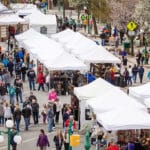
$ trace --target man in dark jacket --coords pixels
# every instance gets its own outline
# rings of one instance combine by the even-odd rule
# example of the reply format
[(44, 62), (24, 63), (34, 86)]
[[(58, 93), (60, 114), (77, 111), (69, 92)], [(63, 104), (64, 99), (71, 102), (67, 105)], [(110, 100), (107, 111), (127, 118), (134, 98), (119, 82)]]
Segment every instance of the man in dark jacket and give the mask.
[(32, 112), (34, 123), (34, 124), (38, 124), (39, 110), (39, 105), (34, 98), (32, 101), (31, 108), (32, 106)]
[(138, 71), (138, 67), (136, 65), (136, 63), (132, 69), (132, 71), (134, 83), (136, 83), (137, 75)]
[(7, 65), (8, 69), (8, 70), (10, 73), (11, 77), (13, 77), (13, 72), (14, 64), (12, 60), (11, 59)]
[(141, 65), (138, 70), (139, 74), (140, 83), (142, 83), (143, 80), (144, 70), (143, 66)]
[(28, 128), (31, 114), (31, 110), (30, 105), (26, 105), (24, 109), (23, 107), (22, 114), (24, 118), (25, 124), (25, 129), (27, 132)]
[(36, 76), (35, 72), (33, 68), (32, 68), (28, 71), (27, 75), (29, 80), (29, 87), (31, 91), (32, 89), (35, 90), (35, 80)]

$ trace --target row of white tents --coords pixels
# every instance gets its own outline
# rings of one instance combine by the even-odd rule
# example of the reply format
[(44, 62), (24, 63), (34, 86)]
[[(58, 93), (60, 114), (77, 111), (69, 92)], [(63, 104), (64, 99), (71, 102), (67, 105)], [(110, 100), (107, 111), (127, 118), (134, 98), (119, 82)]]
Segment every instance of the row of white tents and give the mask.
[[(102, 47), (99, 47), (96, 43), (83, 36), (86, 40), (82, 42), (82, 39), (80, 42), (80, 37), (76, 37), (79, 41), (78, 45), (82, 44), (81, 45), (85, 42), (87, 42), (87, 44), (91, 43), (91, 49), (86, 48), (86, 44), (85, 47), (78, 47), (76, 50), (78, 51), (78, 55), (69, 51), (72, 49), (67, 48), (64, 44), (55, 41), (37, 32), (33, 29), (32, 28), (27, 31), (18, 35), (15, 36), (16, 39), (21, 47), (23, 47), (31, 52), (31, 53), (35, 58), (39, 60), (50, 70), (87, 70), (87, 64), (96, 62), (101, 63), (120, 63), (120, 60)], [(64, 35), (67, 32), (71, 33), (75, 35), (79, 35), (82, 37), (81, 33), (76, 33), (68, 29), (68, 30), (63, 31)], [(69, 34), (65, 36), (68, 38)], [(82, 59), (84, 55), (85, 59)], [(93, 45), (93, 50), (92, 48)]]
[(119, 59), (107, 51), (104, 47), (96, 45), (95, 42), (84, 36), (78, 32), (73, 32), (72, 30), (68, 29), (66, 30), (61, 32), (53, 35), (51, 37), (55, 40), (63, 45), (68, 52), (74, 55), (86, 63), (119, 63), (121, 62), (120, 59)]
[[(56, 16), (54, 15), (49, 15), (51, 14), (46, 15), (41, 12), (41, 11), (37, 9), (35, 5), (31, 4), (11, 4), (10, 6), (14, 11), (11, 13), (7, 13), (0, 16), (0, 25), (8, 25), (25, 24), (29, 24), (29, 28), (34, 28), (37, 32), (41, 32), (41, 27), (45, 27), (46, 28), (46, 32), (45, 34), (49, 37), (51, 36), (49, 35), (56, 33), (57, 31), (57, 25)], [(8, 8), (5, 7), (5, 6), (0, 3), (0, 13), (3, 9), (3, 11)], [(19, 16), (23, 16), (25, 18), (20, 18)]]
[(87, 108), (94, 112), (97, 116), (97, 120), (101, 123), (106, 130), (118, 130), (139, 129), (150, 129), (150, 116), (147, 111), (146, 107), (142, 104), (138, 102), (133, 98), (129, 96), (121, 90), (119, 88), (115, 87), (106, 81), (100, 78), (87, 85), (80, 87), (76, 87), (74, 90), (75, 95), (77, 96), (80, 101), (80, 110), (81, 112), (80, 117), (81, 123), (81, 127), (85, 124), (90, 122), (85, 120), (85, 111)]
[(35, 58), (39, 60), (50, 70), (87, 70), (87, 66), (82, 62), (76, 58), (72, 55), (66, 52), (62, 46), (58, 43), (51, 39), (37, 32), (33, 29), (29, 29), (29, 30), (21, 34), (15, 36), (16, 39), (21, 47), (23, 47), (29, 51)]

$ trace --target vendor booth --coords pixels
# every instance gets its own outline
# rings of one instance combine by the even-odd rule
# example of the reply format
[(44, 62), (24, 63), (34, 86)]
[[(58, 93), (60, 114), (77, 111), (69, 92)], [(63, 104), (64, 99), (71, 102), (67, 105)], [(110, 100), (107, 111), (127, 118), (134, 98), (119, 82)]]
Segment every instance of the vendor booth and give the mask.
[(139, 103), (134, 99), (130, 97), (125, 93), (118, 88), (112, 85), (106, 81), (100, 78), (99, 78), (87, 85), (80, 87), (75, 87), (74, 89), (74, 93), (79, 100), (80, 116), (81, 117), (80, 120), (82, 120), (81, 124), (81, 128), (84, 124), (88, 123), (91, 118), (86, 116), (91, 116), (92, 112), (102, 113), (106, 112), (111, 111), (117, 108), (126, 106), (127, 107), (131, 109), (137, 109), (147, 111), (146, 107), (143, 105)]
[(24, 16), (25, 20), (29, 21), (29, 25), (31, 29), (32, 28), (38, 32), (47, 36), (50, 37), (50, 35), (56, 33), (57, 29), (57, 27), (56, 16), (54, 15), (49, 15), (51, 14), (46, 15), (40, 12), (40, 11), (36, 11), (31, 14), (25, 17)]
[(11, 34), (8, 32), (10, 32), (10, 28), (13, 29), (14, 34), (17, 34), (28, 29), (28, 22), (25, 20), (21, 18), (14, 14), (4, 14), (6, 15), (1, 15), (0, 18), (0, 41), (8, 39), (9, 36), (7, 35)]

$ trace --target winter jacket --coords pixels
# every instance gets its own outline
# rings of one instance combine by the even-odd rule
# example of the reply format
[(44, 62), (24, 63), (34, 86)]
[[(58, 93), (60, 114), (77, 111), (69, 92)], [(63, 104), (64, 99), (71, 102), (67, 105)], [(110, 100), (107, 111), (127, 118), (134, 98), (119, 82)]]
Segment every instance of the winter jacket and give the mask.
[(13, 62), (10, 61), (7, 65), (8, 69), (8, 71), (13, 71), (14, 66)]
[(18, 109), (19, 110), (15, 110), (13, 114), (14, 120), (21, 120), (21, 114), (22, 114), (20, 110)]
[(37, 142), (37, 146), (41, 147), (48, 146), (49, 147), (50, 146), (49, 141), (47, 135), (43, 134), (40, 134), (38, 139)]
[(44, 78), (43, 73), (39, 73), (38, 76), (38, 82), (39, 84), (43, 84), (44, 82)]
[(22, 114), (24, 118), (29, 118), (31, 115), (31, 109), (27, 107), (25, 107), (24, 109), (23, 107)]
[(2, 104), (0, 104), (0, 116), (4, 116), (4, 108)]

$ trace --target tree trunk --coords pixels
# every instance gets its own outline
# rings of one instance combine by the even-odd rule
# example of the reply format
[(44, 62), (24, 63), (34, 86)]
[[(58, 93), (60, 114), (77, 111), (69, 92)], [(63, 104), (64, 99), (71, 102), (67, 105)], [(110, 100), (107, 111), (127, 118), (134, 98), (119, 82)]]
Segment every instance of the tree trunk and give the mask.
[(93, 16), (94, 29), (95, 36), (96, 35), (98, 35), (98, 31), (96, 21), (95, 17)]

